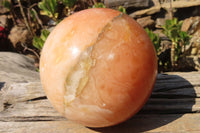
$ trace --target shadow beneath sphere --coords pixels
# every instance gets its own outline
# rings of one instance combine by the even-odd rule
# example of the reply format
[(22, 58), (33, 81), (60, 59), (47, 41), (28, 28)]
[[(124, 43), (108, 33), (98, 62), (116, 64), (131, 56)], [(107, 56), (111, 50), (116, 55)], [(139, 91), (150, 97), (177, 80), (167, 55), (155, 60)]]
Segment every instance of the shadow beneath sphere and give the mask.
[(102, 128), (89, 128), (91, 129), (98, 132), (107, 133), (135, 133), (148, 131), (161, 127), (174, 121), (179, 118), (186, 113), (191, 113), (192, 111), (193, 113), (192, 108), (195, 103), (195, 99), (196, 95), (193, 85), (188, 81), (182, 77), (176, 75), (158, 74), (156, 83), (153, 91), (151, 96), (147, 102), (140, 111), (134, 116), (128, 120), (122, 123), (115, 126), (108, 127)]
[(5, 83), (6, 82), (0, 82), (0, 92), (3, 87), (4, 87)]

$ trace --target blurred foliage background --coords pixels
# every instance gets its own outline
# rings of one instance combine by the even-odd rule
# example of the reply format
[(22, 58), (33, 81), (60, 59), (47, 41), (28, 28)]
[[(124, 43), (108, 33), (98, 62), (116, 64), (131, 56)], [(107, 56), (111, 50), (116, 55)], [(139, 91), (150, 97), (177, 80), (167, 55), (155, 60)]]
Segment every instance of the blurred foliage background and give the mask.
[[(111, 8), (122, 12), (123, 13), (127, 14), (138, 22), (146, 31), (155, 47), (158, 59), (158, 64), (159, 72), (170, 71), (187, 71), (200, 70), (200, 39), (200, 1), (196, 0), (123, 0), (117, 0), (119, 1), (111, 0), (1, 0), (0, 7), (0, 47), (0, 51), (11, 51), (20, 53), (31, 56), (35, 59), (37, 68), (42, 48), (47, 37), (56, 25), (65, 18), (78, 11), (90, 8)], [(1, 17), (6, 17), (6, 24), (2, 24)]]

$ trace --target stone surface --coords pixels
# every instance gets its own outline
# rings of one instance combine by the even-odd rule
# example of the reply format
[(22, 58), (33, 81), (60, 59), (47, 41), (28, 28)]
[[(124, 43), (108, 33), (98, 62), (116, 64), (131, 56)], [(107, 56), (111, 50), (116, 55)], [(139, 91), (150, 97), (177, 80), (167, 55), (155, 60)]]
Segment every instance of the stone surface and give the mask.
[(166, 19), (164, 18), (157, 18), (156, 21), (156, 28), (162, 28), (162, 27), (165, 23)]
[(166, 36), (162, 31), (162, 29), (156, 29), (155, 31), (154, 29), (154, 33), (160, 35), (158, 36), (162, 39), (160, 40), (164, 40), (168, 39), (169, 40)]
[(0, 52), (0, 80), (1, 86), (5, 86), (4, 87), (8, 86), (12, 83), (26, 83), (30, 81), (39, 81), (39, 74), (40, 73), (36, 72), (36, 68), (34, 66), (34, 60), (30, 58), (20, 54), (8, 52)]
[(181, 133), (188, 132), (197, 133), (200, 131), (200, 127), (198, 123), (200, 122), (200, 118), (199, 120), (200, 115), (196, 113), (197, 114), (183, 114), (185, 115), (180, 114), (174, 115), (175, 114), (162, 115), (164, 114), (156, 115), (158, 114), (152, 115), (139, 115), (124, 123), (117, 126), (115, 126), (107, 128), (97, 128), (99, 129), (91, 128), (87, 128), (85, 127), (69, 121), (40, 121), (36, 122), (32, 121), (31, 122), (27, 121), (23, 122), (0, 122), (0, 129), (1, 133), (34, 133), (142, 133)]
[(151, 16), (146, 16), (148, 17), (138, 18), (137, 21), (143, 28), (149, 27), (147, 28), (151, 28), (154, 27), (155, 23), (153, 19), (151, 19)]
[(156, 83), (150, 99), (139, 113), (130, 119), (118, 125), (104, 128), (88, 128), (63, 118), (52, 106), (47, 99), (43, 90), (39, 78), (39, 74), (35, 70), (32, 60), (20, 54), (12, 53), (0, 52), (0, 63), (4, 61), (6, 65), (0, 64), (0, 132), (3, 133), (29, 133), (27, 132), (36, 133), (116, 133), (153, 132), (151, 133), (160, 132), (191, 132), (193, 131), (200, 132), (200, 118), (200, 98), (200, 72), (194, 72), (182, 73), (174, 72), (162, 74), (158, 74)]
[(8, 26), (7, 24), (8, 22), (7, 16), (5, 15), (0, 15), (0, 26), (4, 27), (4, 28)]
[[(130, 14), (129, 15), (134, 18), (138, 18), (143, 16), (152, 15), (156, 13), (159, 13), (161, 11), (161, 7), (162, 8), (166, 10), (169, 10), (170, 6), (170, 2), (164, 0), (163, 3), (161, 0), (160, 2), (157, 0), (153, 0), (154, 6), (151, 7), (147, 9), (138, 10)], [(200, 6), (200, 1), (198, 0), (177, 0), (179, 1), (174, 1), (172, 2), (172, 6), (174, 9), (185, 8), (191, 7)]]
[(149, 4), (150, 0), (105, 0), (104, 3), (104, 4), (109, 6), (110, 7), (115, 7), (122, 6), (126, 8), (134, 7), (138, 8), (141, 7), (139, 8), (144, 7), (142, 8), (147, 7), (145, 8), (149, 7)]
[(182, 25), (181, 30), (184, 31), (188, 32), (189, 34), (193, 34), (198, 30), (200, 29), (200, 16), (195, 16), (197, 17), (191, 17), (184, 20)]
[(200, 71), (200, 57), (192, 55), (184, 57), (182, 57), (180, 58), (178, 62), (178, 66), (177, 66), (180, 71), (183, 70), (181, 71), (188, 70), (195, 70)]
[(184, 20), (182, 26), (181, 30), (186, 32), (191, 35), (190, 45), (186, 46), (186, 52), (192, 55), (200, 55), (200, 16), (195, 16), (197, 17), (191, 17)]
[[(34, 66), (34, 62), (33, 59), (30, 58), (20, 54), (8, 52), (0, 52), (0, 111), (4, 109), (3, 103), (2, 102), (4, 98), (2, 98), (2, 92), (10, 89), (12, 90), (16, 86), (22, 89), (24, 88), (25, 84), (29, 84), (29, 82), (39, 82), (39, 74), (36, 70)], [(31, 94), (30, 91), (27, 92), (27, 89), (25, 92)], [(15, 93), (15, 95), (18, 95), (22, 93), (20, 93)], [(21, 91), (20, 89), (19, 91)]]
[(158, 5), (154, 6), (150, 8), (136, 11), (128, 15), (133, 18), (137, 18), (143, 16), (150, 15), (160, 12), (161, 7), (159, 6), (161, 5)]
[(181, 28), (182, 31), (189, 32), (189, 28), (190, 28), (192, 24), (192, 20), (189, 18), (188, 18), (184, 20)]
[[(176, 1), (172, 1), (172, 7), (175, 8), (185, 8), (195, 6), (200, 6), (200, 1), (198, 0), (178, 0)], [(170, 2), (163, 2), (161, 5), (161, 7), (165, 9), (169, 9), (170, 7)]]
[(35, 73), (37, 76), (38, 72), (36, 72), (36, 70), (34, 66), (34, 60), (21, 54), (9, 52), (0, 52), (0, 71), (2, 71), (8, 73), (13, 73), (20, 74), (26, 76), (34, 77)]

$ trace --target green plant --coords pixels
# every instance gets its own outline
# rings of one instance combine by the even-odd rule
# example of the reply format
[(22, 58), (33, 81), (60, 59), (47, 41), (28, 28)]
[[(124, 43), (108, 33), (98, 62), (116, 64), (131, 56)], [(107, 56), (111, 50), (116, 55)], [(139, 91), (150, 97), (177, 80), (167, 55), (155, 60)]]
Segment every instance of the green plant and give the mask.
[(145, 29), (151, 40), (154, 45), (157, 55), (159, 55), (160, 50), (161, 50), (160, 48), (161, 44), (160, 46), (161, 41), (158, 34), (156, 34), (151, 30), (150, 30), (147, 28), (145, 28)]
[(57, 0), (42, 0), (42, 1), (38, 3), (38, 6), (41, 10), (41, 14), (44, 15), (48, 16), (53, 19), (56, 20), (58, 16), (57, 10), (58, 6)]
[(59, 0), (60, 2), (61, 3), (65, 6), (64, 11), (63, 11), (66, 16), (69, 16), (71, 13), (75, 8), (73, 8), (75, 4), (77, 1), (78, 0)]
[(33, 46), (40, 50), (42, 49), (45, 42), (47, 38), (50, 33), (48, 30), (43, 29), (41, 32), (41, 33), (40, 37), (35, 36), (33, 39)]
[(191, 36), (186, 33), (188, 32), (181, 31), (180, 36), (179, 44), (180, 46), (184, 46), (184, 50), (185, 50), (185, 46), (189, 44), (190, 42)]
[[(103, 3), (99, 2), (96, 2), (93, 6), (92, 8), (106, 8), (106, 7)], [(126, 10), (123, 6), (119, 6), (116, 10), (117, 10), (125, 14), (127, 14)]]
[(51, 18), (56, 22), (60, 21), (58, 20), (58, 16), (65, 14), (63, 15), (68, 16), (69, 16), (74, 9), (75, 8), (73, 8), (75, 4), (78, 1), (76, 0), (41, 0), (43, 1), (39, 2), (38, 6), (41, 10), (40, 14), (45, 15)]
[(123, 12), (121, 13), (127, 14), (126, 10), (123, 6), (119, 6), (118, 9), (118, 11)]
[(74, 6), (74, 4), (78, 1), (76, 0), (61, 0), (59, 1), (63, 3), (64, 6), (65, 4), (65, 7), (70, 8)]
[(100, 3), (96, 2), (93, 6), (93, 8), (106, 8), (106, 6), (102, 3), (98, 2)]
[(178, 19), (176, 18), (170, 20), (166, 20), (165, 25), (162, 26), (163, 30), (163, 33), (172, 41), (171, 52), (171, 64), (172, 68), (175, 67), (177, 61), (181, 53), (182, 46), (184, 46), (188, 44), (189, 42), (190, 36), (185, 32), (181, 31), (181, 28), (183, 21), (178, 21)]

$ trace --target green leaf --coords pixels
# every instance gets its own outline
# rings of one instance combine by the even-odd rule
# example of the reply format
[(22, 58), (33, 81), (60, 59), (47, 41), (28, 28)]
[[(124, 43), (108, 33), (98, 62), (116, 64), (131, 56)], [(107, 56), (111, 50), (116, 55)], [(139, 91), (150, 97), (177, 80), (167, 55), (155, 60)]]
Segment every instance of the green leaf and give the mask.
[(179, 21), (178, 24), (180, 26), (182, 26), (183, 22), (184, 21)]
[(171, 25), (172, 25), (171, 21), (170, 20), (166, 20), (165, 25), (166, 29), (167, 28)]
[(40, 37), (35, 36), (33, 39), (33, 46), (40, 50), (42, 49), (45, 42), (47, 38), (50, 33), (48, 30), (42, 30), (41, 33)]
[(40, 38), (44, 41), (45, 41), (50, 33), (48, 30), (42, 30), (42, 32)]
[(35, 36), (33, 39), (33, 46), (40, 50), (42, 49), (41, 46), (42, 40), (40, 38)]
[(127, 14), (126, 10), (123, 6), (119, 6), (118, 9), (118, 11), (123, 12), (121, 13)]
[(56, 15), (54, 15), (57, 10), (57, 1), (55, 0), (46, 0), (50, 2), (47, 2), (49, 9), (54, 16)]
[(51, 17), (50, 16), (52, 17), (52, 14), (51, 13), (46, 6), (44, 2), (40, 2), (39, 1), (38, 6), (41, 10), (41, 14), (44, 15)]
[(151, 40), (154, 45), (155, 49), (158, 55), (160, 48), (161, 45), (160, 44), (161, 41), (158, 34), (153, 33), (153, 31), (148, 29), (149, 28), (145, 28), (145, 29)]
[(179, 56), (177, 55), (175, 55), (175, 62), (178, 60)]
[(183, 21), (179, 21), (177, 20), (179, 19), (175, 18), (171, 20), (166, 20), (166, 21), (165, 25), (162, 26), (163, 30), (163, 32), (175, 45), (175, 51), (174, 56), (175, 54), (175, 59), (173, 60), (177, 61), (179, 57), (180, 56), (182, 51), (182, 47), (188, 44), (189, 44), (190, 36), (185, 32), (181, 31), (181, 29)]
[(55, 18), (56, 20), (57, 16), (56, 18), (57, 14), (56, 16), (57, 12), (57, 6), (58, 8), (57, 0), (42, 0), (42, 1), (38, 3), (38, 6), (41, 10), (41, 14), (44, 15), (49, 16), (51, 18)]
[(60, 0), (65, 6), (66, 7), (70, 7), (70, 8), (74, 6), (77, 1), (78, 0)]
[(93, 8), (106, 8), (104, 4), (102, 3), (95, 3), (93, 6)]
[(171, 24), (174, 25), (178, 24), (177, 23), (177, 18), (175, 18), (171, 20)]

